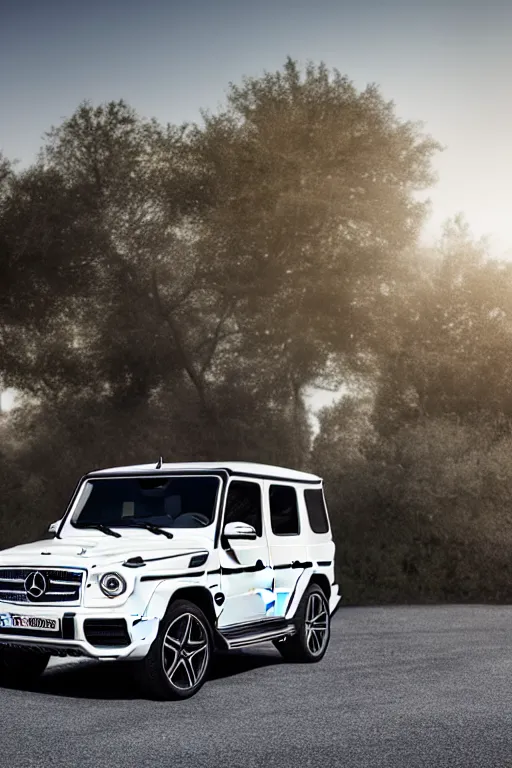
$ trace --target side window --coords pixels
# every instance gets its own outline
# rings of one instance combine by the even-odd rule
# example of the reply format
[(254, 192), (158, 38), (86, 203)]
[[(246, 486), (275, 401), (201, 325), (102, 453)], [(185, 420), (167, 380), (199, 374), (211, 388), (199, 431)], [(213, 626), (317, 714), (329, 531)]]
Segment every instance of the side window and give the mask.
[(310, 525), (313, 532), (318, 534), (327, 533), (329, 529), (328, 519), (323, 494), (321, 489), (307, 489), (304, 493), (306, 506)]
[(229, 485), (224, 518), (224, 525), (231, 522), (242, 522), (252, 525), (255, 529), (258, 537), (262, 537), (262, 515), (261, 492), (259, 484), (252, 482), (238, 481), (234, 481)]
[(269, 495), (270, 515), (272, 531), (275, 535), (299, 535), (300, 529), (296, 490), (290, 486), (271, 485), (269, 489)]

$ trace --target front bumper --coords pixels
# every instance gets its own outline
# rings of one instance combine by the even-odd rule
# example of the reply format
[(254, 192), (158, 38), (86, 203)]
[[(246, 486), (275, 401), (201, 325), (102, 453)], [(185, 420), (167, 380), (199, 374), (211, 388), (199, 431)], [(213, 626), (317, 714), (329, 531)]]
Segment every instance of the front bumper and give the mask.
[(59, 631), (18, 627), (12, 628), (0, 627), (0, 645), (20, 646), (36, 648), (58, 656), (83, 656), (100, 660), (131, 659), (139, 659), (145, 657), (158, 632), (159, 619), (120, 611), (94, 611), (77, 608), (73, 611), (52, 608), (35, 610), (28, 606), (17, 606), (0, 602), (0, 614), (19, 614), (36, 618), (57, 618), (59, 622)]

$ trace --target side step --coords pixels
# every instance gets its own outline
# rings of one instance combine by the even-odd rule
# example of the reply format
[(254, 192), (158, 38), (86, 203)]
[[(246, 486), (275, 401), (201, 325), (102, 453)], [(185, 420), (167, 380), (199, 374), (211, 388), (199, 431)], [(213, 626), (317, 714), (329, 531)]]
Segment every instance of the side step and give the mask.
[(217, 632), (220, 636), (229, 650), (261, 643), (285, 637), (296, 633), (295, 625), (284, 619), (279, 618), (275, 619), (272, 618), (242, 625), (238, 624), (217, 629)]

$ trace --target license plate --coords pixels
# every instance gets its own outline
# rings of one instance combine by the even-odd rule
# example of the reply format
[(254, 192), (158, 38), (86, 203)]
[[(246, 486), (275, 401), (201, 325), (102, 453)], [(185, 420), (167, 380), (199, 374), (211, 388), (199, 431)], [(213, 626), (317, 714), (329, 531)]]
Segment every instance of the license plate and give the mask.
[(0, 628), (23, 628), (37, 630), (53, 631), (57, 632), (59, 629), (59, 620), (54, 618), (41, 617), (17, 615), (18, 614), (0, 614)]

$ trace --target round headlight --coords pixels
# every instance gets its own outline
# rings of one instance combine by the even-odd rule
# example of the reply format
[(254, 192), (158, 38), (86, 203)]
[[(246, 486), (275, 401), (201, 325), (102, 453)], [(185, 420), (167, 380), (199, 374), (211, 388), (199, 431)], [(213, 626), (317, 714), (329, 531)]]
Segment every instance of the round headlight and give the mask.
[(105, 573), (100, 580), (100, 588), (105, 595), (109, 597), (116, 597), (122, 594), (126, 589), (126, 583), (122, 576), (116, 573)]

